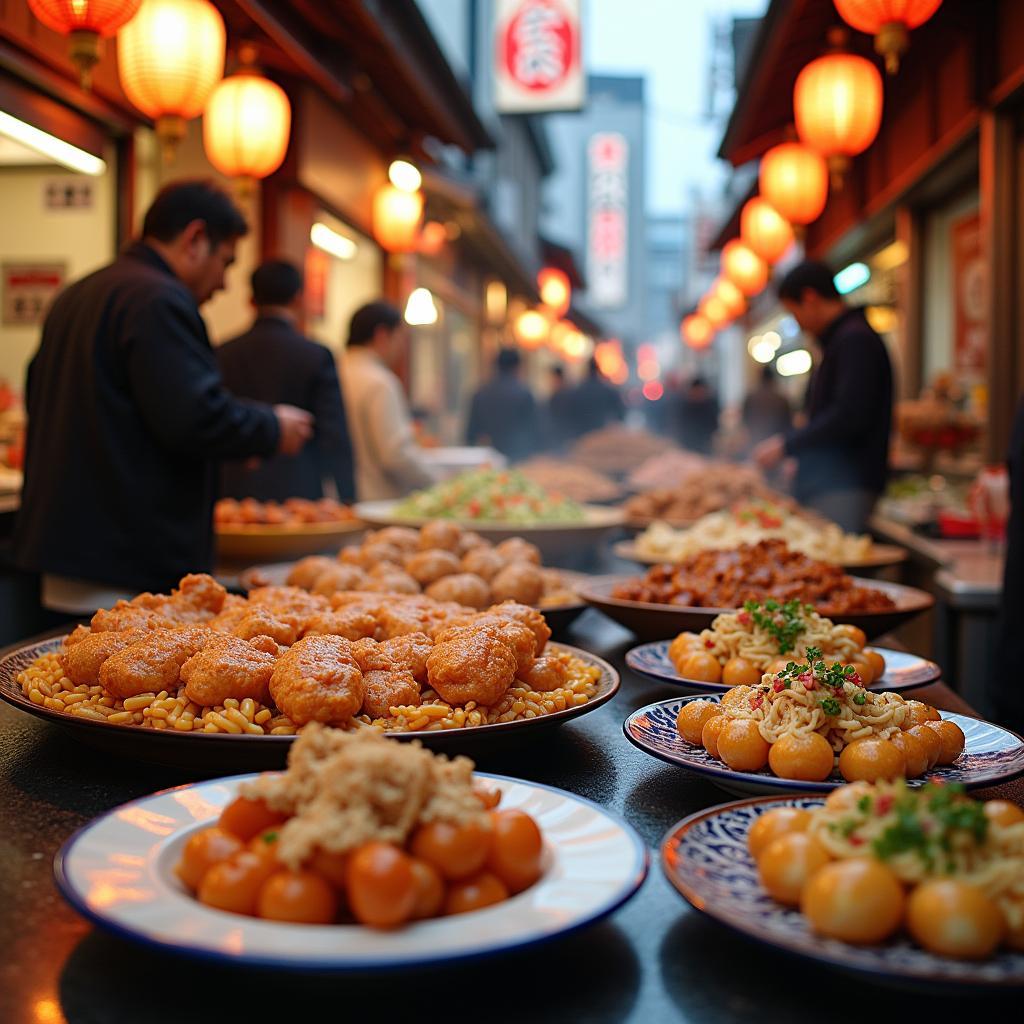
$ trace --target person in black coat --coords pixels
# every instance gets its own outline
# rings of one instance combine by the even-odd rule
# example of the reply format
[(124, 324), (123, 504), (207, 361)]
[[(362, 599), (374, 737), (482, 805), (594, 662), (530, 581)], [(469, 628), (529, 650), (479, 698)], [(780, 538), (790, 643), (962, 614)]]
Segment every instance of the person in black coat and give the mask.
[(536, 401), (528, 388), (518, 377), (521, 361), (520, 353), (514, 348), (502, 348), (495, 361), (495, 368), (491, 380), (479, 388), (473, 396), (466, 433), (467, 445), (489, 444), (512, 461), (522, 460), (535, 453), (538, 447), (539, 422)]
[(228, 195), (210, 181), (183, 181), (162, 188), (145, 216), (142, 238), (112, 263), (68, 287), (55, 301), (44, 323), (40, 346), (29, 366), (26, 389), (28, 421), (24, 487), (14, 533), (14, 558), (19, 567), (42, 574), (43, 603), (54, 610), (87, 612), (91, 594), (167, 590), (186, 574), (213, 568), (212, 514), (220, 459), (298, 452), (313, 432), (309, 413), (235, 398), (224, 387), (198, 306), (224, 286), (224, 275), (248, 226)]
[(779, 298), (801, 327), (818, 338), (823, 356), (813, 375), (804, 426), (768, 439), (757, 446), (752, 455), (761, 468), (770, 469), (787, 456), (795, 456), (798, 463), (793, 496), (849, 531), (864, 532), (874, 506), (886, 484), (893, 398), (892, 366), (883, 340), (869, 325), (862, 309), (847, 307), (835, 287), (831, 270), (823, 264), (807, 261), (790, 270), (779, 287)]
[(574, 387), (571, 392), (572, 419), (574, 426), (574, 432), (577, 437), (600, 429), (614, 422), (622, 421), (625, 416), (625, 406), (619, 388), (604, 378), (596, 358), (592, 358), (589, 364), (586, 378)]
[(293, 496), (315, 500), (324, 496), (323, 479), (332, 479), (339, 499), (348, 503), (355, 499), (353, 457), (335, 360), (329, 348), (306, 338), (295, 327), (303, 302), (303, 276), (296, 266), (285, 261), (276, 260), (263, 263), (251, 274), (252, 301), (258, 315), (250, 330), (215, 349), (225, 386), (236, 395), (273, 404), (283, 402), (310, 411), (316, 424), (314, 440), (295, 456), (277, 455), (255, 466), (242, 462), (226, 462), (222, 476), (222, 493), (232, 497), (282, 501)]

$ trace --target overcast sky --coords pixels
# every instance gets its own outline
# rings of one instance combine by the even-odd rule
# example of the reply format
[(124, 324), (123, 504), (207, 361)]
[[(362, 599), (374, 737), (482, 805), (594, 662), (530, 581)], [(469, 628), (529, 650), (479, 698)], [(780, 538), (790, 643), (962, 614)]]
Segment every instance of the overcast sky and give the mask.
[(653, 212), (678, 212), (691, 205), (688, 200), (694, 187), (712, 188), (722, 173), (714, 156), (723, 127), (709, 125), (704, 117), (707, 106), (714, 19), (728, 21), (733, 16), (760, 16), (764, 11), (767, 0), (584, 0), (584, 41), (588, 72), (642, 74), (647, 78), (648, 128), (647, 164), (648, 208)]

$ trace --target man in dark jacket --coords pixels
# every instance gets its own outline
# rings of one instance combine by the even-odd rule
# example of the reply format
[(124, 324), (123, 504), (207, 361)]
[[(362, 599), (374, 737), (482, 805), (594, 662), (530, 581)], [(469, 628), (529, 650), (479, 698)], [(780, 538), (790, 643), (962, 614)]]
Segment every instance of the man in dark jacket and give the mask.
[(237, 239), (247, 232), (246, 222), (227, 194), (211, 182), (187, 181), (165, 186), (146, 214), (141, 241), (129, 247), (114, 263), (73, 284), (57, 298), (44, 323), (41, 344), (29, 367), (26, 391), (28, 421), (24, 490), (14, 535), (15, 560), (21, 567), (42, 574), (43, 604), (58, 611), (86, 612), (99, 596), (167, 589), (186, 573), (213, 568), (212, 514), (220, 459), (298, 452), (313, 432), (308, 412), (285, 406), (273, 407), (234, 398), (223, 385), (198, 307), (223, 286), (226, 268), (233, 262)]
[(763, 441), (753, 452), (754, 460), (767, 470), (787, 456), (795, 456), (798, 463), (793, 496), (849, 531), (864, 532), (873, 508), (886, 483), (892, 413), (893, 389), (891, 364), (884, 342), (868, 323), (861, 309), (847, 307), (836, 289), (830, 269), (822, 263), (803, 262), (790, 271), (779, 286), (779, 298), (804, 330), (818, 337), (823, 356), (814, 373), (807, 408), (807, 425)]
[(339, 499), (348, 503), (355, 498), (353, 458), (335, 360), (329, 349), (304, 337), (295, 326), (303, 303), (303, 278), (297, 267), (285, 261), (276, 260), (263, 263), (251, 274), (252, 300), (258, 316), (247, 332), (215, 349), (225, 385), (235, 395), (272, 404), (283, 402), (310, 411), (316, 423), (314, 440), (295, 456), (277, 455), (255, 466), (236, 461), (225, 464), (222, 479), (224, 495), (281, 501), (290, 497), (322, 498), (324, 477), (332, 479)]
[(572, 410), (576, 437), (599, 429), (611, 423), (623, 420), (625, 415), (625, 406), (618, 388), (603, 377), (596, 358), (592, 358), (588, 367), (587, 377), (574, 388), (571, 393)]
[(516, 349), (504, 348), (498, 354), (492, 379), (477, 390), (472, 400), (466, 435), (468, 445), (489, 444), (512, 461), (525, 459), (536, 452), (538, 445), (538, 414), (535, 400), (529, 389), (517, 378), (522, 359)]

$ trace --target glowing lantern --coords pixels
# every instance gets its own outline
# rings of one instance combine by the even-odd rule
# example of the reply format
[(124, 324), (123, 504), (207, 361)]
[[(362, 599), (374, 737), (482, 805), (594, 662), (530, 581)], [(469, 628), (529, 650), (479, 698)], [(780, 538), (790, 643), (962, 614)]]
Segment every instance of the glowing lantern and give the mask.
[(447, 232), (444, 225), (437, 221), (429, 221), (424, 225), (420, 235), (418, 248), (421, 253), (432, 256), (439, 254), (447, 241)]
[(541, 313), (535, 310), (525, 310), (516, 320), (513, 329), (516, 339), (522, 348), (529, 350), (535, 350), (544, 344), (548, 337), (551, 328), (548, 319)]
[(828, 168), (823, 156), (806, 146), (796, 143), (783, 143), (767, 151), (761, 159), (759, 174), (759, 187), (762, 197), (784, 218), (792, 224), (805, 225), (817, 219), (824, 209), (828, 194)]
[(405, 191), (390, 184), (385, 184), (378, 189), (373, 200), (373, 233), (380, 245), (389, 252), (411, 252), (417, 248), (419, 240), (419, 227), (424, 205), (422, 193)]
[(223, 75), (225, 51), (225, 27), (221, 15), (208, 0), (145, 0), (139, 12), (120, 32), (118, 40), (118, 59), (120, 82), (129, 100), (145, 114), (156, 121), (156, 130), (162, 144), (165, 160), (171, 160), (177, 145), (184, 136), (187, 121), (201, 114), (212, 91)]
[(743, 207), (740, 220), (740, 233), (742, 241), (755, 253), (770, 265), (776, 263), (787, 251), (794, 241), (794, 235), (791, 225), (773, 206), (764, 199), (758, 196), (749, 200)]
[(703, 297), (698, 305), (698, 311), (716, 330), (727, 325), (731, 319), (730, 313), (724, 302), (711, 292)]
[(703, 349), (709, 346), (714, 336), (714, 329), (709, 321), (702, 314), (692, 314), (683, 319), (680, 330), (684, 342), (691, 348), (697, 350)]
[(745, 312), (747, 305), (745, 296), (735, 283), (725, 277), (719, 277), (714, 282), (709, 293), (719, 300), (726, 309), (729, 319), (733, 319)]
[[(793, 101), (796, 126), (800, 140), (826, 157), (835, 185), (839, 185), (850, 158), (862, 152), (874, 141), (880, 127), (883, 102), (882, 76), (872, 62), (854, 54), (835, 52), (816, 59), (802, 69), (796, 80)], [(830, 39), (840, 38), (830, 33)]]
[(909, 45), (908, 33), (929, 19), (941, 5), (942, 0), (835, 0), (835, 5), (841, 17), (853, 28), (875, 36), (875, 51), (885, 58), (887, 71), (891, 74), (898, 70), (900, 57)]
[(29, 0), (29, 8), (42, 23), (62, 34), (69, 36), (69, 56), (79, 71), (82, 88), (90, 88), (92, 70), (102, 55), (102, 39), (112, 36), (137, 13), (142, 0)]
[(224, 175), (248, 179), (261, 179), (276, 170), (283, 161), (289, 141), (291, 114), (290, 104), (283, 90), (275, 83), (259, 75), (251, 63), (254, 54), (250, 47), (242, 55), (242, 66), (237, 73), (223, 80), (214, 88), (206, 107), (203, 123), (204, 148), (211, 164)]
[(753, 296), (764, 289), (768, 281), (768, 267), (764, 260), (745, 244), (734, 238), (724, 246), (721, 255), (721, 263), (723, 275), (734, 284), (746, 296)]
[(560, 317), (565, 315), (569, 308), (571, 300), (571, 286), (568, 276), (558, 268), (552, 267), (545, 267), (538, 273), (537, 282), (541, 300), (544, 305), (550, 309), (555, 316)]

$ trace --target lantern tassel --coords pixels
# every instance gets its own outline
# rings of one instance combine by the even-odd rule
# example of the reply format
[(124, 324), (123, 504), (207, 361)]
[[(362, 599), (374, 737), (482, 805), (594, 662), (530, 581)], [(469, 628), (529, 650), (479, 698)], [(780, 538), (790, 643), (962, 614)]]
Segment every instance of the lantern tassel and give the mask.
[(103, 42), (101, 37), (98, 33), (87, 30), (76, 30), (69, 33), (69, 39), (68, 50), (70, 58), (78, 70), (80, 84), (83, 89), (90, 90), (92, 83), (92, 74), (95, 66), (101, 58)]
[(909, 44), (909, 37), (906, 27), (903, 23), (894, 21), (883, 24), (875, 37), (875, 51), (884, 58), (887, 74), (893, 75), (898, 72), (901, 55), (905, 52)]
[(187, 127), (185, 118), (177, 115), (164, 115), (157, 118), (155, 128), (157, 137), (159, 141), (164, 165), (168, 166), (174, 162), (179, 145), (186, 135)]

